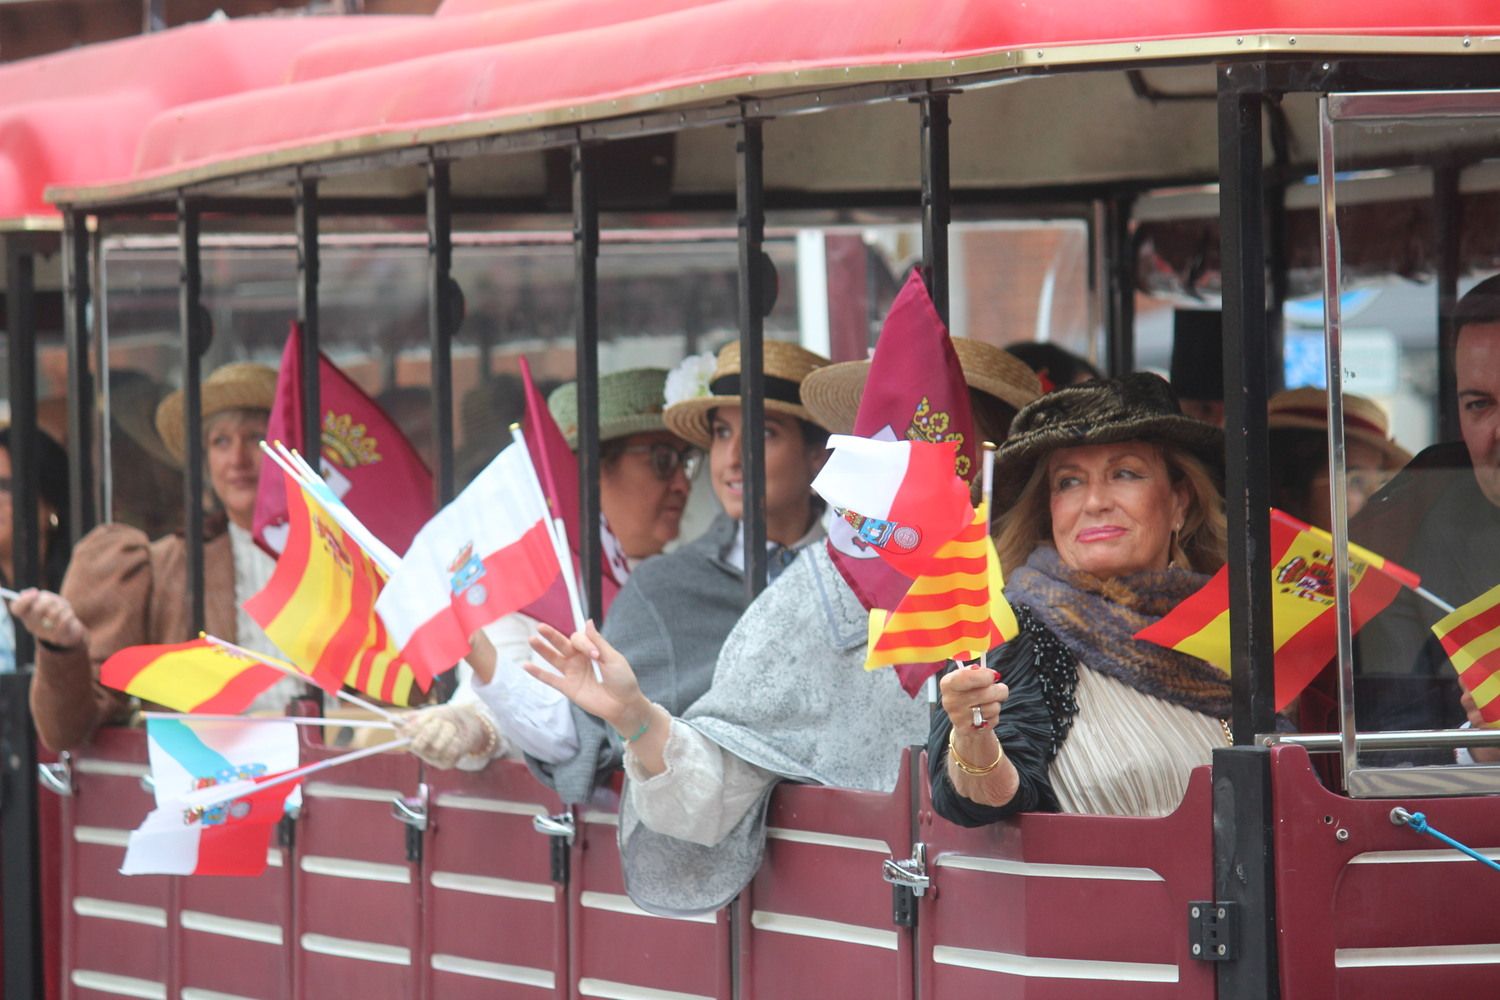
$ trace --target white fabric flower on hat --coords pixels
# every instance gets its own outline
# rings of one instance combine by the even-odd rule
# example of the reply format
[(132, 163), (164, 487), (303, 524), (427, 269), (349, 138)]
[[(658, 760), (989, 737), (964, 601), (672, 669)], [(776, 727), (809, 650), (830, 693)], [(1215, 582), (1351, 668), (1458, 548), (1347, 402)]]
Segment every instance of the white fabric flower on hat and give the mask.
[(664, 402), (667, 407), (684, 401), (710, 395), (710, 385), (716, 365), (715, 355), (711, 351), (687, 356), (667, 374), (664, 387)]

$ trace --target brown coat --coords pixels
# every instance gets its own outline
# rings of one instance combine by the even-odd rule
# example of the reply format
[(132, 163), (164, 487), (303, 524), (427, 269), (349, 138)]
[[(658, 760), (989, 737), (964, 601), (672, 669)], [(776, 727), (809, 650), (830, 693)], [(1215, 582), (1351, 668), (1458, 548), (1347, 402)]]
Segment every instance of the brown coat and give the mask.
[[(186, 545), (182, 536), (167, 536), (151, 542), (140, 530), (124, 525), (107, 523), (93, 530), (77, 544), (61, 589), (87, 630), (87, 648), (57, 652), (39, 646), (30, 699), (37, 732), (43, 744), (57, 752), (83, 746), (101, 724), (127, 722), (132, 707), (128, 696), (98, 684), (99, 667), (111, 654), (132, 645), (183, 642), (194, 637), (186, 577)], [(229, 535), (224, 533), (204, 544), (205, 628), (210, 634), (235, 642), (234, 569)]]

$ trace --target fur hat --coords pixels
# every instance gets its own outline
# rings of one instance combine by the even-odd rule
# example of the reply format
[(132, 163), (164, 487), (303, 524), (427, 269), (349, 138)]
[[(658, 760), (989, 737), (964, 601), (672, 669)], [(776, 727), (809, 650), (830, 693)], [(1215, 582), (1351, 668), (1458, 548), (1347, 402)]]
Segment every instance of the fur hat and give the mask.
[[(1041, 395), (1041, 385), (1037, 376), (1025, 363), (998, 347), (973, 339), (954, 337), (952, 341), (967, 385), (1018, 410)], [(802, 386), (801, 395), (803, 401), (819, 423), (835, 433), (852, 434), (859, 405), (871, 367), (869, 359), (827, 365), (808, 375)]]
[[(664, 413), (666, 428), (694, 445), (707, 449), (712, 443), (708, 414), (719, 406), (741, 406), (740, 383), (740, 348), (738, 340), (729, 342), (719, 351), (712, 374), (704, 387), (707, 392), (677, 401), (670, 401)], [(800, 387), (806, 376), (829, 363), (827, 359), (790, 342), (767, 339), (763, 342), (764, 404), (766, 412), (785, 413), (819, 426), (824, 426), (801, 402)]]
[[(604, 375), (598, 380), (599, 442), (641, 433), (664, 430), (666, 426), (663, 417), (666, 370), (655, 368), (634, 368)], [(571, 380), (552, 391), (547, 400), (548, 408), (571, 448), (578, 448), (577, 383)]]
[[(1401, 469), (1411, 460), (1412, 456), (1391, 438), (1387, 415), (1376, 402), (1358, 395), (1345, 393), (1343, 397), (1345, 432), (1348, 440), (1367, 444), (1379, 450), (1382, 456), (1382, 467), (1387, 470)], [(1305, 429), (1327, 433), (1327, 392), (1321, 389), (1305, 387), (1278, 392), (1268, 401), (1267, 420), (1268, 429)]]
[(997, 509), (1007, 509), (1017, 500), (1040, 460), (1056, 449), (1139, 440), (1183, 447), (1216, 468), (1222, 465), (1223, 435), (1218, 428), (1183, 415), (1169, 384), (1158, 375), (1144, 372), (1057, 389), (1021, 409), (1012, 424), (1010, 437), (997, 449), (994, 487)]
[[(239, 362), (224, 365), (212, 372), (201, 384), (201, 420), (206, 421), (218, 413), (238, 409), (270, 410), (274, 401), (278, 374), (275, 369), (258, 363)], [(179, 467), (185, 463), (185, 436), (183, 391), (179, 389), (166, 396), (156, 410), (156, 428), (163, 442)]]

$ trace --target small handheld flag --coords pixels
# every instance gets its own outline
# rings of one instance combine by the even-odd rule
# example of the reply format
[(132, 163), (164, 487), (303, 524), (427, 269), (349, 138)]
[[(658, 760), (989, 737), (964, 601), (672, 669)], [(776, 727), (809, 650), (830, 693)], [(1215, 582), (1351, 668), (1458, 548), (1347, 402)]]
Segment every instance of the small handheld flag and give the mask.
[(1437, 622), (1432, 629), (1457, 672), (1460, 683), (1472, 696), (1488, 727), (1500, 727), (1500, 664), (1500, 586), (1496, 586), (1455, 610)]
[(100, 683), (146, 701), (179, 711), (234, 714), (243, 711), (263, 692), (281, 680), (283, 673), (250, 657), (237, 654), (201, 638), (185, 643), (128, 647), (109, 657), (100, 668)]

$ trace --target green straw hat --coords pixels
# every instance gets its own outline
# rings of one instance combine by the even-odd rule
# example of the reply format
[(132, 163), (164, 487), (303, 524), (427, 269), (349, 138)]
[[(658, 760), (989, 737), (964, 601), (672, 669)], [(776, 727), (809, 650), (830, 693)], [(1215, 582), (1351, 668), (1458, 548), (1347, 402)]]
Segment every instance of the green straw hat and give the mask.
[[(663, 417), (666, 370), (655, 368), (635, 368), (604, 375), (599, 380), (599, 441), (603, 442), (635, 434), (667, 430)], [(577, 382), (567, 382), (554, 390), (547, 399), (548, 408), (571, 448), (576, 450), (578, 442)]]

